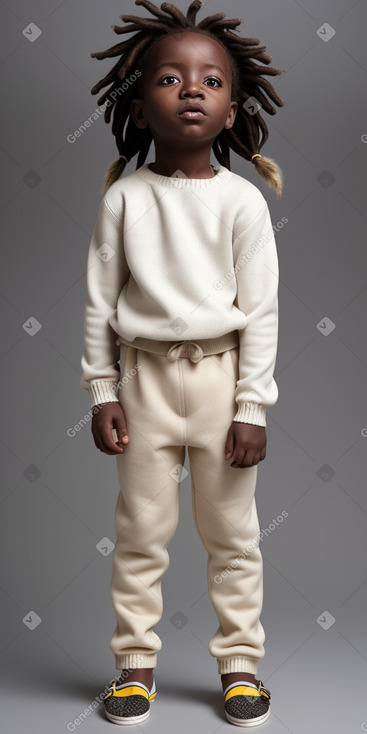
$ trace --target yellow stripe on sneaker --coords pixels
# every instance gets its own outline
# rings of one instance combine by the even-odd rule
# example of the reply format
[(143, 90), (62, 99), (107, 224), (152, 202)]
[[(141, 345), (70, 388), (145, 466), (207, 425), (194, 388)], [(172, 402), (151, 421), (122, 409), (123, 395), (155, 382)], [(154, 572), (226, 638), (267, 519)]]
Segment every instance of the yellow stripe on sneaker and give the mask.
[(116, 690), (114, 685), (113, 695), (116, 697), (124, 697), (132, 695), (140, 695), (148, 699), (149, 695), (145, 689), (139, 686), (130, 685), (120, 690)]
[(238, 695), (248, 695), (259, 698), (260, 694), (258, 690), (250, 686), (242, 685), (238, 685), (230, 689), (226, 694), (224, 700), (226, 701), (232, 697)]

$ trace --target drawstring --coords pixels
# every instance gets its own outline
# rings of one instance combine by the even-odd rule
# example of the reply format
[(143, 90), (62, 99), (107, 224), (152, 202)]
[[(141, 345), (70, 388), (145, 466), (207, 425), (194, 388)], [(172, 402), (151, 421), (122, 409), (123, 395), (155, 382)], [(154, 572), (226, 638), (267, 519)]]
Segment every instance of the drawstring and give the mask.
[[(177, 360), (182, 356), (188, 357), (192, 362), (196, 363), (202, 359), (203, 355), (203, 351), (201, 347), (194, 342), (177, 342), (171, 346), (167, 353), (167, 357), (170, 362)], [(182, 353), (186, 351), (186, 355)]]

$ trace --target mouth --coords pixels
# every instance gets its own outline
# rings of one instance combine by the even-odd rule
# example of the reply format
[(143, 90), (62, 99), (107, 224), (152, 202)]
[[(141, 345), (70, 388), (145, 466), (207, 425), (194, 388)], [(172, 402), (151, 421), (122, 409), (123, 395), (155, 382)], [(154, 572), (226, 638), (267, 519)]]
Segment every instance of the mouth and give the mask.
[(204, 118), (205, 116), (202, 112), (198, 111), (192, 111), (194, 110), (190, 111), (187, 111), (183, 113), (180, 113), (179, 116), (184, 118), (191, 119), (195, 119)]
[(199, 105), (185, 105), (182, 109), (178, 114), (178, 116), (183, 117), (189, 119), (198, 119), (202, 118), (206, 116), (205, 110)]

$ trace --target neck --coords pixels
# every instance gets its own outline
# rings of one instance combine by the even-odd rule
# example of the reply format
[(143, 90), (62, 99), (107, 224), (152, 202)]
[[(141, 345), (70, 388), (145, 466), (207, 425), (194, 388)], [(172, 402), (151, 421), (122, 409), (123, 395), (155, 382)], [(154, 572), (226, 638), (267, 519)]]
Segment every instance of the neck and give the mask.
[(169, 156), (156, 149), (156, 154), (154, 163), (150, 164), (150, 168), (153, 172), (163, 176), (171, 177), (175, 174), (181, 178), (204, 179), (213, 178), (215, 174), (210, 163), (210, 151), (199, 153), (194, 151), (189, 153), (185, 152), (179, 152), (176, 150), (170, 152)]

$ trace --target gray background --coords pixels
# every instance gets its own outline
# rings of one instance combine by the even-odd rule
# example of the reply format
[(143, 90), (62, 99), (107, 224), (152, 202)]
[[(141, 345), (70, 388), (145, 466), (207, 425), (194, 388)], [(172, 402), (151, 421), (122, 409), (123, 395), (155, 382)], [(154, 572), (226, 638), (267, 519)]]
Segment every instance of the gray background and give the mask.
[[(75, 731), (111, 731), (100, 704), (94, 711), (91, 704), (117, 672), (108, 644), (116, 622), (109, 595), (111, 558), (96, 547), (105, 537), (114, 542), (113, 517), (118, 487), (115, 459), (96, 450), (89, 425), (71, 438), (66, 434), (89, 410), (88, 394), (79, 388), (87, 252), (98, 209), (103, 173), (116, 155), (114, 139), (102, 116), (72, 145), (65, 137), (79, 127), (98, 105), (90, 90), (116, 60), (97, 61), (89, 55), (119, 42), (110, 27), (122, 13), (149, 15), (132, 2), (84, 0), (13, 1), (1, 2), (2, 43), (0, 53), (3, 129), (1, 141), (2, 310), (1, 363), (3, 385), (1, 459), (4, 478), (1, 491), (1, 605), (0, 652), (3, 731), (62, 732), (90, 705), (92, 712)], [(223, 9), (229, 17), (244, 17), (240, 35), (259, 37), (273, 57), (272, 65), (289, 71), (272, 83), (287, 104), (272, 118), (265, 114), (271, 135), (262, 152), (278, 161), (285, 174), (285, 193), (280, 201), (248, 163), (231, 152), (232, 170), (254, 182), (267, 198), (274, 226), (284, 216), (290, 221), (276, 236), (280, 268), (280, 328), (276, 372), (280, 399), (267, 415), (267, 459), (260, 464), (256, 494), (261, 529), (265, 529), (284, 510), (289, 515), (260, 545), (264, 560), (264, 605), (261, 619), (266, 633), (266, 654), (257, 674), (272, 691), (272, 715), (262, 729), (276, 734), (332, 731), (337, 734), (367, 731), (366, 538), (367, 521), (366, 474), (367, 427), (366, 372), (366, 160), (367, 152), (365, 4), (362, 0), (207, 0), (197, 20)], [(164, 642), (155, 674), (159, 693), (149, 720), (139, 728), (143, 731), (234, 731), (223, 715), (220, 679), (206, 645), (218, 625), (206, 589), (206, 555), (193, 524), (188, 476), (182, 483), (180, 525), (169, 547), (171, 564), (163, 580), (164, 614), (156, 630)], [(33, 22), (43, 31), (33, 43), (22, 32)], [(326, 42), (316, 33), (327, 22), (337, 33)], [(32, 317), (42, 326), (32, 338), (25, 328)], [(42, 620), (33, 630), (26, 621), (31, 612)], [(324, 326), (326, 317), (336, 326), (327, 337)], [(186, 11), (189, 1), (177, 0), (177, 6)], [(124, 171), (135, 171), (136, 157)], [(169, 621), (179, 611), (180, 624)], [(155, 160), (153, 146), (146, 162)]]

